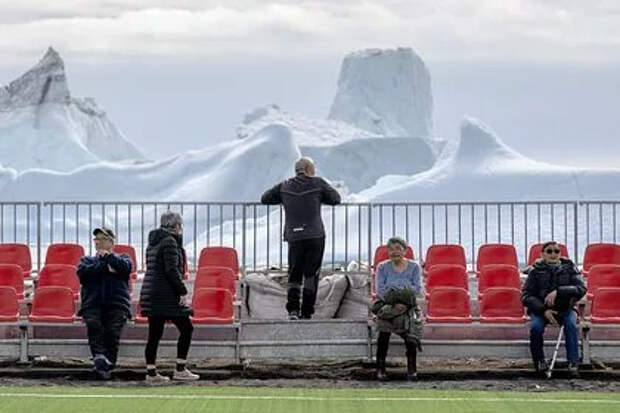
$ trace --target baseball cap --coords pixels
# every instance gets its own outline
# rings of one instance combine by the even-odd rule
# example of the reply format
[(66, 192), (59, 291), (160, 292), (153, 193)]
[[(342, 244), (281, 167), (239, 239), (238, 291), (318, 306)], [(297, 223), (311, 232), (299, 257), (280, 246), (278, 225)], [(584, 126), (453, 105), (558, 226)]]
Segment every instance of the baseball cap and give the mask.
[(106, 227), (102, 227), (94, 229), (93, 234), (95, 236), (99, 235), (97, 234), (102, 234), (112, 239), (115, 239), (115, 235), (113, 231), (110, 229)]

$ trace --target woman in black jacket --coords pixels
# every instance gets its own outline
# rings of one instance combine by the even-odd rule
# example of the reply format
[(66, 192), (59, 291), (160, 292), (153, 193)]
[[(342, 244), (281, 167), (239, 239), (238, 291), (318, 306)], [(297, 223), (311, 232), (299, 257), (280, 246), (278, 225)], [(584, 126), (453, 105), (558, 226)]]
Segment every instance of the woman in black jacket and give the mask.
[(197, 380), (199, 376), (190, 372), (186, 367), (186, 359), (190, 347), (193, 328), (190, 318), (193, 310), (187, 304), (186, 300), (187, 290), (182, 280), (186, 259), (182, 241), (182, 233), (183, 225), (181, 216), (177, 213), (168, 211), (161, 215), (161, 227), (149, 232), (149, 242), (146, 253), (147, 267), (140, 295), (140, 306), (142, 315), (148, 317), (149, 327), (148, 340), (145, 351), (147, 370), (146, 381), (166, 381), (170, 379), (159, 374), (156, 369), (156, 356), (159, 342), (163, 334), (165, 322), (169, 320), (177, 327), (180, 333), (177, 345), (177, 355), (176, 368), (172, 378), (176, 380)]

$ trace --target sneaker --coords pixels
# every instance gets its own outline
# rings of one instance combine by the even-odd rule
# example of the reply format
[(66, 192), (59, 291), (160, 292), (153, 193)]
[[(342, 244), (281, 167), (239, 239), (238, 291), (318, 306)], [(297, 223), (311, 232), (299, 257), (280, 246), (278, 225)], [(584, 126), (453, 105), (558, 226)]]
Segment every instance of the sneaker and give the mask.
[(312, 319), (312, 315), (304, 315), (302, 314), (300, 318), (303, 320), (310, 320)]
[(534, 363), (536, 373), (544, 374), (547, 372), (548, 366), (545, 360), (541, 360)]
[(578, 365), (577, 363), (569, 363), (568, 368), (569, 374), (571, 377), (572, 378), (579, 378), (579, 374)]
[(299, 316), (298, 312), (294, 311), (290, 311), (288, 315), (288, 319), (292, 321), (299, 320)]
[(186, 381), (192, 381), (199, 380), (200, 376), (196, 374), (193, 373), (186, 368), (181, 371), (179, 371), (175, 370), (172, 378), (173, 380)]
[(91, 376), (93, 380), (111, 380), (112, 376), (110, 371), (104, 371), (98, 370), (94, 367), (92, 370), (92, 376)]
[(162, 375), (157, 372), (154, 376), (147, 374), (145, 380), (150, 383), (160, 383), (169, 382), (170, 378)]
[(112, 363), (108, 360), (106, 356), (102, 354), (98, 354), (94, 356), (93, 361), (96, 370), (102, 372), (106, 371), (110, 371), (112, 367)]

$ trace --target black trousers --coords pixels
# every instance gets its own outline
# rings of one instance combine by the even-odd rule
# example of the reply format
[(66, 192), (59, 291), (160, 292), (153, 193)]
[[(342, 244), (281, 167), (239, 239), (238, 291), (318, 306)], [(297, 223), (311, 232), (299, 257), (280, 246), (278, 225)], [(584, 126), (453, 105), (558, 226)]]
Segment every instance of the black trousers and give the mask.
[(177, 344), (177, 358), (185, 360), (187, 357), (191, 343), (193, 331), (193, 326), (188, 315), (180, 317), (148, 317), (149, 326), (148, 339), (145, 351), (146, 364), (151, 365), (155, 365), (158, 347), (164, 331), (165, 321), (170, 320), (176, 326), (180, 333)]
[[(385, 362), (387, 356), (391, 332), (379, 332), (377, 340), (377, 351), (376, 356), (377, 362)], [(417, 347), (416, 343), (409, 341), (405, 339), (405, 333), (401, 336), (405, 341), (406, 351), (406, 355), (408, 360), (408, 364), (411, 363), (414, 367), (417, 362)]]
[(301, 312), (301, 316), (310, 317), (314, 312), (314, 307), (317, 293), (319, 277), (323, 256), (325, 244), (325, 237), (289, 242), (288, 255), (289, 270), (287, 303), (286, 308), (288, 312)]
[(113, 365), (116, 364), (118, 353), (120, 338), (123, 328), (127, 320), (127, 314), (125, 310), (114, 308), (107, 309), (103, 308), (101, 309), (90, 309), (84, 313), (84, 318), (87, 328), (89, 344), (93, 357), (98, 354), (104, 354)]

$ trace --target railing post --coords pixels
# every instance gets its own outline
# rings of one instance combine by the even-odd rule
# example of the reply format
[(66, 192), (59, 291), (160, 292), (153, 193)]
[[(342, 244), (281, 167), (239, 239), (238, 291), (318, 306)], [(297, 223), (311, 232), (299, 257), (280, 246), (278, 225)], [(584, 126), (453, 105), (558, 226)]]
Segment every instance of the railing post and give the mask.
[(579, 228), (578, 221), (579, 223), (578, 210), (579, 202), (577, 201), (573, 203), (573, 213), (574, 235), (574, 247), (575, 265), (579, 265), (579, 238), (578, 234)]
[(368, 253), (369, 263), (368, 268), (370, 273), (372, 273), (371, 269), (373, 264), (372, 259), (373, 261), (372, 252), (372, 212), (373, 204), (371, 203), (369, 204), (368, 205)]
[(40, 273), (41, 267), (41, 242), (42, 238), (41, 227), (41, 214), (43, 202), (39, 202), (36, 206), (37, 210), (37, 264), (37, 273)]

